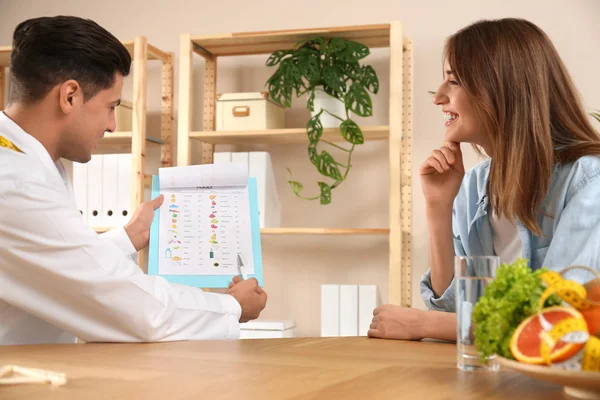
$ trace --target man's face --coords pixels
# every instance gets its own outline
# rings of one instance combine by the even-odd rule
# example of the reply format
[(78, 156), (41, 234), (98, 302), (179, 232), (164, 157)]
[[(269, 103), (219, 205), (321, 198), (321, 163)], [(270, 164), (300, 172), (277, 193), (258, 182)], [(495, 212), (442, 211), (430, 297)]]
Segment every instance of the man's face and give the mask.
[(115, 115), (115, 109), (120, 102), (123, 83), (123, 76), (117, 72), (113, 85), (107, 89), (102, 90), (86, 102), (83, 101), (83, 94), (81, 90), (73, 99), (73, 109), (64, 126), (61, 144), (60, 156), (72, 161), (83, 163), (90, 161), (93, 151), (106, 131), (114, 132), (116, 128)]

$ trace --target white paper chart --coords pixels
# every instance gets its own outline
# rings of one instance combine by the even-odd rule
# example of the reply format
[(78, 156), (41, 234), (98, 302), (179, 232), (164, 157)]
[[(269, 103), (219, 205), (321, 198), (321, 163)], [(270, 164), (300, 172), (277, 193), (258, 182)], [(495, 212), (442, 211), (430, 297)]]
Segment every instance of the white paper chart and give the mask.
[(247, 274), (254, 273), (248, 186), (248, 169), (244, 164), (231, 163), (226, 167), (220, 164), (217, 169), (211, 164), (163, 169), (159, 169), (160, 193), (164, 195), (164, 202), (160, 209), (158, 273), (162, 275), (238, 275), (237, 254), (241, 254)]

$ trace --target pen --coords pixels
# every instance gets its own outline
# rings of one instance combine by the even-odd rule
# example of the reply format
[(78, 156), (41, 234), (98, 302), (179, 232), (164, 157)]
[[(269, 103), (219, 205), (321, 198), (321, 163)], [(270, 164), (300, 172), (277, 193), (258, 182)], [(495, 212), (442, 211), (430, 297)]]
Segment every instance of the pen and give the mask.
[(244, 265), (240, 254), (238, 253), (237, 255), (238, 267), (243, 280), (246, 280), (247, 278)]

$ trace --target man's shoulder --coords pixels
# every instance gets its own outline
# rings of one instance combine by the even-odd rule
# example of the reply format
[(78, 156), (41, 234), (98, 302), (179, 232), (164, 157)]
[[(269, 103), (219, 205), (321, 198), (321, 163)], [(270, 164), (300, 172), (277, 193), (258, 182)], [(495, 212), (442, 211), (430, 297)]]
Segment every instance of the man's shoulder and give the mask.
[(17, 186), (18, 184), (33, 183), (44, 183), (48, 178), (45, 168), (40, 161), (33, 157), (15, 151), (0, 147), (0, 182), (4, 183), (0, 186), (4, 188)]

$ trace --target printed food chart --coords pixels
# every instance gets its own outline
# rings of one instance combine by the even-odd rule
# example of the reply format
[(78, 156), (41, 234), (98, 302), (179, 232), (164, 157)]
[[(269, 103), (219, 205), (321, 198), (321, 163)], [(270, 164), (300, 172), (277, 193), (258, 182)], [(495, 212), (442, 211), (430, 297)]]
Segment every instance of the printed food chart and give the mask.
[(179, 170), (177, 168), (165, 170), (160, 176), (160, 193), (164, 195), (164, 202), (160, 209), (158, 263), (158, 275), (239, 275), (237, 259), (238, 252), (242, 257), (246, 271), (250, 274), (254, 272), (247, 180), (247, 176), (232, 163), (227, 174), (222, 173), (222, 165), (218, 171), (203, 166), (202, 174), (195, 175), (193, 169)]

